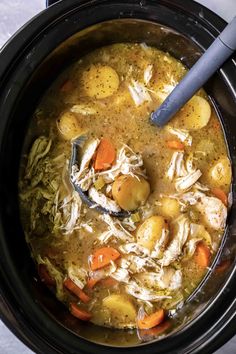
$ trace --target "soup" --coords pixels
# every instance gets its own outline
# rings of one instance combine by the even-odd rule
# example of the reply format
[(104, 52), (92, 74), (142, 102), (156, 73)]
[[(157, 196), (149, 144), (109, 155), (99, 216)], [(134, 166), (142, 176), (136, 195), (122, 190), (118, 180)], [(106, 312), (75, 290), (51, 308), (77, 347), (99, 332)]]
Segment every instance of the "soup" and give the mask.
[[(161, 333), (169, 328), (168, 318), (174, 316), (205, 275), (218, 249), (224, 232), (227, 216), (228, 196), (231, 180), (231, 168), (221, 126), (215, 112), (204, 91), (200, 90), (185, 106), (165, 128), (159, 128), (152, 125), (149, 120), (151, 112), (157, 108), (185, 74), (187, 70), (181, 63), (168, 54), (146, 45), (147, 44), (117, 44), (97, 49), (79, 60), (64, 72), (46, 93), (35, 112), (29, 132), (32, 142), (30, 149), (22, 160), (21, 176), (19, 181), (21, 213), (26, 238), (37, 266), (40, 278), (68, 308), (72, 315), (80, 320), (111, 328), (147, 330), (154, 328)], [(78, 144), (79, 162), (71, 167), (71, 147)], [(91, 207), (84, 203), (74, 185), (84, 192), (92, 203)], [(104, 208), (111, 213), (98, 213), (97, 206)], [(124, 212), (125, 217), (119, 218), (113, 215)]]

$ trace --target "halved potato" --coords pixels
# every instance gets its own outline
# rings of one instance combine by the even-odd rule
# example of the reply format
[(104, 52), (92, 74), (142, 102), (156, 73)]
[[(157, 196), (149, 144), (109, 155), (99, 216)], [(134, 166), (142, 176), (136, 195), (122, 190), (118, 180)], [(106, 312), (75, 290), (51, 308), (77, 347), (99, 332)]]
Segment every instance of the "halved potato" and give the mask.
[(150, 250), (150, 251), (154, 249), (154, 247), (158, 241), (161, 243), (160, 246), (163, 247), (165, 246), (168, 240), (168, 236), (165, 232), (165, 237), (162, 241), (163, 231), (164, 229), (164, 231), (168, 229), (168, 225), (165, 220), (162, 216), (155, 215), (150, 217), (144, 221), (138, 229), (136, 235), (137, 239), (137, 243)]
[(113, 327), (120, 328), (126, 328), (135, 327), (136, 317), (137, 315), (135, 307), (129, 297), (125, 295), (117, 294), (112, 294), (103, 299), (102, 304), (103, 309), (104, 307), (104, 323)]
[(211, 115), (211, 109), (210, 105), (207, 100), (199, 96), (193, 96), (186, 104), (177, 114), (175, 118), (175, 123), (182, 128), (189, 130), (197, 130), (202, 128), (206, 126), (208, 123), (210, 119)]
[(232, 173), (230, 162), (228, 158), (226, 157), (221, 157), (217, 162), (209, 171), (209, 178), (212, 185), (219, 187), (227, 186), (231, 183)]
[(105, 65), (98, 64), (96, 65), (91, 65), (87, 70), (83, 72), (82, 77), (82, 85), (85, 92), (89, 97), (93, 97), (98, 99), (102, 99), (111, 96), (115, 92), (116, 92), (119, 86), (119, 77), (116, 71), (112, 67)]
[(127, 175), (122, 175), (116, 179), (113, 184), (112, 189), (112, 195), (114, 199), (122, 209), (126, 210), (131, 211), (136, 209), (145, 203), (150, 193), (150, 186), (148, 182), (142, 177), (138, 177)]
[(179, 202), (175, 199), (167, 197), (164, 197), (160, 200), (161, 204), (162, 205), (158, 206), (158, 213), (159, 213), (163, 216), (168, 219), (170, 218), (174, 218), (178, 216), (180, 212), (180, 207)]
[(78, 120), (75, 114), (71, 112), (64, 112), (59, 118), (57, 122), (58, 129), (64, 139), (69, 140), (73, 139), (80, 135), (84, 132), (80, 125), (79, 124)]

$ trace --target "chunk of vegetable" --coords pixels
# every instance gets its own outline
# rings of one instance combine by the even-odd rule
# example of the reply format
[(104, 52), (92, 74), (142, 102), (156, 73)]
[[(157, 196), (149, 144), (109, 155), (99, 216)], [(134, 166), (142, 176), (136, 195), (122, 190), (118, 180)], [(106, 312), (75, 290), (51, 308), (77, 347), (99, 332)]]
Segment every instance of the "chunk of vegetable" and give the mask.
[(122, 209), (126, 210), (131, 211), (136, 209), (142, 205), (144, 205), (150, 193), (150, 186), (148, 182), (142, 177), (138, 177), (127, 175), (122, 175), (115, 180), (112, 187), (112, 195), (114, 199)]
[(92, 317), (92, 315), (88, 312), (84, 310), (79, 308), (76, 303), (70, 303), (70, 311), (72, 315), (78, 318), (83, 321), (89, 321)]
[(118, 89), (119, 85), (119, 77), (116, 71), (110, 66), (97, 64), (98, 65), (91, 65), (87, 70), (83, 72), (82, 77), (82, 85), (86, 94), (90, 97), (93, 97), (98, 99), (102, 99), (110, 96), (115, 93)]
[(210, 260), (211, 255), (209, 247), (203, 242), (199, 242), (196, 248), (195, 255), (194, 253), (194, 258), (196, 262), (200, 267), (205, 268), (209, 266)]
[(160, 324), (155, 327), (148, 329), (144, 329), (139, 331), (139, 337), (144, 340), (146, 341), (152, 339), (154, 338), (152, 337), (156, 337), (160, 335), (166, 331), (170, 328), (171, 324), (169, 321), (166, 321)]
[(231, 182), (232, 174), (230, 162), (228, 158), (226, 157), (222, 157), (224, 158), (220, 158), (217, 162), (209, 171), (209, 175), (210, 181), (214, 186), (219, 187), (227, 186), (228, 187)]
[(66, 80), (62, 85), (60, 88), (60, 92), (65, 93), (66, 93), (72, 90), (73, 88), (73, 84), (71, 80)]
[(164, 239), (162, 240), (163, 233), (167, 228), (168, 230), (168, 225), (165, 220), (162, 216), (151, 216), (143, 222), (137, 231), (137, 243), (150, 250), (150, 251), (153, 250), (156, 243), (161, 242), (162, 246), (166, 245), (167, 241), (168, 241), (168, 237), (166, 233), (164, 235)]
[(38, 267), (38, 273), (40, 278), (42, 282), (46, 284), (48, 286), (52, 286), (56, 285), (56, 283), (55, 279), (51, 277), (48, 271), (46, 266), (43, 264), (39, 264)]
[(210, 119), (211, 115), (211, 109), (210, 105), (207, 100), (199, 96), (193, 96), (187, 103), (183, 108), (183, 109), (178, 112), (175, 119), (175, 123), (179, 125), (183, 128), (189, 130), (195, 130), (200, 129), (206, 126), (208, 123)]
[(154, 327), (158, 325), (162, 322), (163, 322), (165, 314), (163, 309), (159, 309), (159, 310), (152, 314), (143, 318), (137, 320), (137, 325), (139, 329), (149, 329)]
[(170, 140), (166, 142), (167, 147), (171, 149), (178, 150), (184, 150), (184, 145), (183, 143), (178, 141), (179, 140)]
[(66, 288), (72, 293), (78, 297), (82, 302), (87, 303), (91, 300), (90, 299), (88, 295), (84, 293), (84, 291), (77, 286), (70, 278), (67, 278), (63, 283)]
[(102, 247), (104, 248), (97, 249), (94, 253), (91, 258), (91, 265), (90, 263), (91, 269), (93, 271), (104, 267), (110, 264), (111, 261), (114, 261), (120, 257), (120, 254), (115, 248), (111, 247)]
[(158, 212), (163, 216), (168, 219), (171, 218), (176, 218), (180, 213), (180, 205), (178, 201), (178, 200), (171, 198), (167, 197), (163, 197), (160, 201), (161, 205), (158, 206)]
[(111, 278), (113, 277), (108, 277), (106, 278), (101, 280), (100, 282), (101, 286), (106, 287), (112, 287), (116, 286), (119, 282), (115, 279)]
[(211, 191), (213, 195), (222, 201), (225, 206), (229, 205), (228, 204), (228, 198), (226, 194), (222, 189), (218, 188), (213, 188)]
[(60, 117), (57, 122), (57, 126), (59, 131), (64, 139), (69, 140), (73, 139), (80, 135), (84, 132), (80, 125), (79, 124), (77, 118), (75, 114), (71, 112), (64, 112)]
[(102, 138), (97, 150), (95, 160), (94, 166), (95, 170), (105, 170), (109, 168), (114, 161), (116, 156), (116, 152), (114, 147), (112, 143), (107, 139)]
[(111, 323), (116, 323), (120, 326), (125, 326), (126, 324), (135, 323), (136, 315), (136, 310), (133, 304), (129, 298), (127, 296), (119, 294), (112, 294), (103, 299), (102, 305), (108, 310), (111, 321)]
[(87, 281), (87, 285), (86, 283), (87, 288), (92, 289), (100, 280), (101, 279), (89, 278)]
[(221, 274), (228, 270), (232, 262), (228, 259), (227, 260), (223, 260), (220, 264), (217, 265), (215, 269), (215, 273), (220, 274)]

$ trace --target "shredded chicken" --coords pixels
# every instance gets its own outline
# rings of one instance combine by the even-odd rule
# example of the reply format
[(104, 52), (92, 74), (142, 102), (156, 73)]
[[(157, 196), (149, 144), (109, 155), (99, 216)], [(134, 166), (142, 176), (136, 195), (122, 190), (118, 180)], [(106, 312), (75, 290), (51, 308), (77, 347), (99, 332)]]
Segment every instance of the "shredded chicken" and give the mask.
[(141, 83), (137, 81), (133, 80), (132, 79), (132, 83), (128, 85), (129, 90), (132, 98), (136, 106), (139, 106), (148, 101), (149, 102), (152, 100), (150, 95), (148, 92), (147, 88)]
[(153, 70), (153, 65), (149, 64), (146, 68), (144, 72), (144, 81), (145, 85), (147, 85), (151, 79), (152, 78)]
[(174, 128), (168, 125), (167, 124), (166, 129), (167, 131), (172, 134), (176, 136), (183, 142), (187, 145), (190, 146), (192, 145), (192, 137), (189, 132), (188, 130)]
[(83, 289), (86, 283), (87, 275), (87, 271), (83, 268), (79, 267), (75, 267), (77, 266), (71, 264), (71, 265), (68, 266), (67, 270), (69, 278), (81, 289)]
[(37, 263), (39, 264), (43, 264), (45, 265), (50, 276), (54, 279), (55, 279), (56, 285), (56, 294), (58, 299), (63, 301), (64, 299), (64, 290), (63, 286), (64, 276), (51, 262), (47, 257), (42, 258), (39, 254), (37, 257)]
[(162, 259), (159, 261), (162, 266), (168, 266), (180, 256), (182, 252), (182, 249), (184, 245), (187, 240), (190, 230), (190, 225), (189, 221), (185, 216), (181, 215), (176, 221), (177, 227), (177, 231), (169, 245), (165, 251)]
[(153, 289), (158, 288), (160, 289), (175, 290), (179, 289), (182, 285), (182, 272), (171, 267), (164, 267), (159, 270), (159, 272), (146, 272), (138, 274), (135, 276), (136, 282), (137, 280), (140, 285), (144, 284), (149, 287)]
[(148, 249), (138, 244), (139, 243), (128, 243), (120, 246), (119, 248), (121, 252), (125, 254), (134, 253), (139, 256), (149, 256), (150, 253)]
[(174, 152), (171, 159), (167, 172), (167, 176), (172, 182), (175, 176), (175, 187), (178, 192), (189, 190), (198, 180), (201, 176), (202, 174), (200, 170), (199, 169), (195, 169), (193, 165), (193, 156), (191, 155), (188, 156), (185, 162), (184, 161), (184, 153), (182, 152)]
[(37, 166), (40, 160), (46, 156), (49, 152), (52, 144), (52, 140), (45, 137), (45, 136), (41, 136), (35, 140), (31, 148), (28, 158), (28, 162), (27, 162), (25, 178), (30, 179), (31, 179), (34, 174), (38, 172)]
[(85, 104), (76, 104), (78, 105), (73, 105), (70, 110), (71, 110), (71, 112), (84, 115), (91, 115), (96, 114), (96, 109), (92, 107)]
[(154, 302), (159, 301), (165, 299), (171, 299), (172, 297), (168, 295), (164, 295), (162, 292), (158, 291), (154, 291), (141, 286), (134, 281), (130, 281), (130, 282), (125, 288), (127, 293), (133, 296), (138, 299), (145, 301), (149, 301)]
[(71, 195), (69, 195), (60, 202), (58, 200), (59, 193), (56, 194), (50, 217), (50, 218), (53, 223), (54, 227), (54, 231), (57, 231), (59, 229), (65, 234), (70, 234), (75, 230), (80, 228), (80, 218), (81, 214), (82, 202), (79, 195), (76, 191), (73, 191)]
[(113, 237), (118, 239), (124, 242), (131, 242), (135, 241), (133, 235), (128, 232), (122, 225), (122, 224), (118, 219), (114, 218), (107, 214), (104, 214), (100, 216), (101, 220), (105, 222), (108, 226), (108, 230), (102, 233), (98, 238), (101, 243), (106, 243)]
[(204, 195), (196, 205), (196, 207), (204, 217), (205, 221), (209, 227), (215, 230), (223, 229), (225, 227), (227, 215), (227, 210), (226, 206), (222, 203), (222, 201), (217, 198), (213, 197), (208, 197)]
[(129, 283), (130, 278), (128, 270), (123, 268), (117, 268), (117, 269), (113, 274), (112, 272), (111, 277), (115, 279), (120, 282), (127, 283)]
[(178, 197), (183, 202), (188, 203), (191, 205), (195, 205), (197, 210), (202, 214), (208, 226), (213, 229), (218, 230), (224, 228), (226, 223), (227, 213), (227, 209), (223, 203), (218, 198), (205, 196), (205, 194), (199, 191), (189, 192)]
[(113, 212), (119, 212), (121, 209), (117, 203), (115, 201), (108, 197), (103, 193), (99, 191), (97, 191), (95, 187), (90, 187), (89, 191), (88, 192), (90, 198), (98, 205), (99, 205), (104, 208)]

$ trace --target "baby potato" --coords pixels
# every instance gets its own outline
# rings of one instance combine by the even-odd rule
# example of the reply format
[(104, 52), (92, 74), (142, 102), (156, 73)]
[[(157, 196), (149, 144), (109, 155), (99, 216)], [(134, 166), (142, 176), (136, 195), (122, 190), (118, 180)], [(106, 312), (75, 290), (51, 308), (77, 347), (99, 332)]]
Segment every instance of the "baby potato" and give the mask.
[(131, 327), (135, 325), (136, 317), (137, 315), (136, 310), (132, 302), (128, 296), (119, 294), (112, 294), (103, 299), (102, 304), (105, 310), (106, 316), (108, 315), (114, 327), (123, 328), (127, 327)]
[(193, 96), (186, 104), (177, 114), (175, 120), (176, 123), (181, 125), (181, 129), (182, 128), (189, 130), (197, 130), (202, 128), (206, 126), (208, 123), (210, 119), (211, 115), (211, 109), (210, 105), (207, 100), (199, 96)]
[[(150, 250), (150, 251), (154, 249), (155, 244), (161, 239), (163, 231), (163, 229), (168, 229), (168, 226), (164, 218), (161, 216), (155, 215), (157, 216), (152, 216), (145, 220), (138, 229), (136, 235), (137, 239), (137, 243)], [(168, 240), (167, 236), (163, 242), (162, 241), (162, 246), (165, 246)]]
[(77, 118), (75, 114), (71, 112), (64, 112), (60, 117), (57, 122), (57, 126), (59, 131), (64, 139), (69, 140), (73, 139), (82, 134), (83, 133), (83, 129), (80, 126), (78, 122)]
[(231, 182), (232, 175), (231, 166), (229, 159), (226, 157), (221, 157), (217, 162), (209, 171), (209, 177), (211, 184), (218, 187), (228, 186)]
[(175, 199), (167, 197), (163, 197), (161, 200), (161, 204), (162, 205), (158, 206), (158, 212), (163, 216), (168, 219), (170, 218), (174, 218), (178, 216), (180, 212), (180, 207), (179, 202)]
[(91, 65), (87, 70), (83, 72), (82, 77), (82, 83), (85, 93), (90, 97), (101, 99), (111, 96), (115, 92), (116, 92), (119, 86), (119, 77), (116, 71), (112, 67), (105, 65), (98, 64), (96, 65)]
[(128, 175), (122, 175), (115, 180), (112, 187), (112, 194), (113, 198), (118, 204), (122, 209), (129, 211), (135, 210), (142, 205), (144, 205), (150, 193), (150, 186), (148, 182), (142, 177), (135, 177)]

